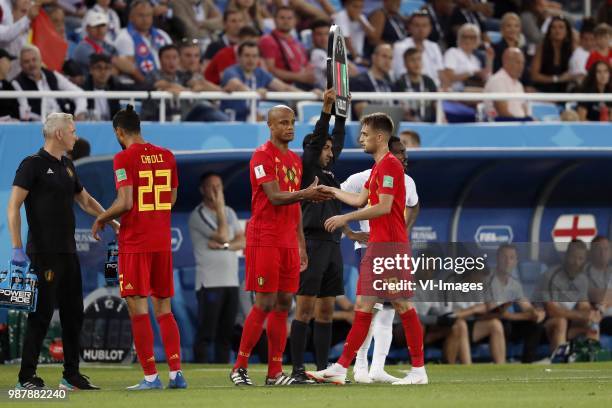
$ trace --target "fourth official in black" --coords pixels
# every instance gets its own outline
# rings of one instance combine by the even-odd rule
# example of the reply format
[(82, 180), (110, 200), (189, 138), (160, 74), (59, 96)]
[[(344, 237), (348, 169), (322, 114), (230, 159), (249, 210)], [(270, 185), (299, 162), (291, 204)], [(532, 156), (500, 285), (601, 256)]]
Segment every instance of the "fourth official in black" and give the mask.
[[(310, 324), (310, 320), (314, 317), (313, 339), (317, 369), (323, 369), (327, 367), (332, 330), (332, 318), (336, 296), (343, 294), (343, 264), (340, 246), (341, 230), (331, 233), (325, 231), (324, 220), (341, 213), (341, 203), (336, 199), (317, 203), (313, 202), (302, 202), (303, 225), (309, 263), (307, 267), (300, 275), (300, 285), (297, 295), (296, 315), (291, 327), (291, 352), (293, 367), (292, 377), (299, 384), (314, 383), (304, 373), (304, 356)], [(323, 109), (313, 132), (305, 137), (303, 144), (303, 171), (302, 186), (308, 186), (318, 178), (318, 184), (339, 188), (340, 184), (336, 179), (332, 170), (334, 164), (341, 154), (345, 137), (345, 118), (336, 116), (334, 128), (331, 137), (329, 133), (329, 126), (335, 99), (334, 89), (328, 89), (324, 95)]]

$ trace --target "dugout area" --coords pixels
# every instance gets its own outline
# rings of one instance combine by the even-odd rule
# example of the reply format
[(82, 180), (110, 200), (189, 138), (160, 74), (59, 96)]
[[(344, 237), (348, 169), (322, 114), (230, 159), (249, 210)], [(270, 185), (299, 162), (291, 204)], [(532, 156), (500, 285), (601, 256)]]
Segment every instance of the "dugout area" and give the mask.
[[(495, 245), (508, 239), (515, 243), (553, 242), (553, 231), (561, 217), (592, 215), (598, 234), (609, 236), (611, 227), (612, 177), (612, 148), (424, 148), (409, 152), (409, 173), (415, 180), (421, 203), (421, 212), (413, 230), (413, 240), (427, 242), (475, 242), (489, 249), (494, 261)], [(235, 209), (241, 221), (249, 218), (251, 192), (248, 165), (252, 150), (229, 150), (176, 152), (179, 175), (179, 195), (173, 214), (173, 243), (176, 295), (172, 305), (181, 331), (182, 349), (186, 362), (192, 357), (192, 343), (195, 333), (196, 305), (194, 288), (195, 270), (187, 223), (190, 212), (200, 201), (198, 183), (200, 174), (209, 170), (221, 173), (225, 186), (226, 204)], [(103, 273), (107, 242), (113, 237), (110, 231), (105, 231), (103, 242), (97, 243), (89, 236), (92, 220), (76, 206), (77, 244), (82, 267), (85, 296), (104, 284)], [(115, 196), (111, 156), (100, 156), (77, 161), (77, 172), (87, 190), (105, 206), (110, 205)], [(556, 263), (560, 258), (553, 245), (547, 245), (545, 250), (533, 249), (521, 254), (520, 273), (536, 276), (544, 269), (543, 263)], [(351, 174), (370, 168), (373, 162), (370, 156), (357, 149), (346, 149), (335, 167), (335, 175), (341, 182)], [(343, 248), (347, 294), (354, 293), (357, 272), (351, 243), (344, 239)], [(475, 360), (488, 356), (488, 347), (473, 348)], [(156, 357), (163, 361), (163, 350), (159, 343), (156, 347)], [(520, 352), (520, 344), (508, 348), (510, 356)], [(612, 348), (612, 338), (602, 338), (603, 347)], [(426, 357), (435, 359), (439, 352), (428, 348)]]

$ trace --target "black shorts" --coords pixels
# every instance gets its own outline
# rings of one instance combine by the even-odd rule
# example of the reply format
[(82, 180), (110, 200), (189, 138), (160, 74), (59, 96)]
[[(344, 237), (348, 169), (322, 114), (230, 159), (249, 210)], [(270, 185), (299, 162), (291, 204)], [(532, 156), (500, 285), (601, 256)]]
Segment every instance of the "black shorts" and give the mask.
[(331, 241), (313, 240), (306, 240), (307, 253), (308, 257), (308, 267), (300, 275), (300, 285), (297, 294), (302, 296), (333, 297), (344, 294), (343, 273), (343, 263), (340, 244)]

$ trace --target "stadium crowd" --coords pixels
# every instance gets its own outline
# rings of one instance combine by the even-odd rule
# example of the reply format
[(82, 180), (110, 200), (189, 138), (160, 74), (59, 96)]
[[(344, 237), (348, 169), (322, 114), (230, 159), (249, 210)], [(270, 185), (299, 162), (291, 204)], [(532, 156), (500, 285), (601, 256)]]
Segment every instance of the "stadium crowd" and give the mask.
[[(176, 95), (184, 91), (233, 91), (256, 90), (264, 99), (267, 91), (314, 91), (320, 96), (326, 81), (327, 39), (331, 23), (341, 27), (349, 53), (351, 90), (355, 92), (425, 92), (450, 91), (503, 92), (568, 92), (609, 93), (612, 88), (610, 73), (612, 58), (610, 1), (594, 2), (595, 17), (585, 18), (566, 12), (565, 1), (535, 0), (428, 0), (143, 0), (0, 0), (0, 90), (164, 90)], [(109, 120), (119, 108), (119, 101), (103, 98), (34, 98), (0, 99), (0, 120), (40, 121), (41, 112), (72, 112), (78, 120)], [(244, 101), (177, 100), (168, 101), (167, 116), (174, 121), (243, 121), (250, 114)], [(467, 106), (475, 117), (490, 120), (532, 120), (530, 104), (519, 101), (495, 101)], [(586, 121), (610, 121), (610, 103), (582, 102), (565, 104), (564, 118)], [(431, 122), (435, 120), (435, 103), (420, 101), (386, 102), (402, 106), (406, 121)], [(141, 113), (144, 120), (159, 120), (159, 101), (149, 99), (142, 102)], [(361, 116), (364, 102), (353, 104), (354, 118)], [(452, 116), (454, 103), (443, 108)]]

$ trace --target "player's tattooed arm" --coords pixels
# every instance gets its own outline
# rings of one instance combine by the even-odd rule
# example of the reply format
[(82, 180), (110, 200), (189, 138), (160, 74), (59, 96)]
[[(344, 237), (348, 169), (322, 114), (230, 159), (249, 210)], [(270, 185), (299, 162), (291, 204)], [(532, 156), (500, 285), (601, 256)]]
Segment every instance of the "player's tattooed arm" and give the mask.
[(133, 205), (133, 187), (130, 185), (120, 187), (118, 191), (117, 197), (111, 206), (105, 211), (97, 217), (92, 226), (91, 234), (96, 240), (100, 240), (98, 233), (104, 229), (104, 225), (109, 222), (120, 217), (132, 209)]
[(267, 182), (262, 184), (263, 189), (270, 202), (274, 205), (287, 205), (306, 200), (315, 202), (328, 200), (334, 198), (334, 195), (322, 186), (318, 186), (318, 177), (315, 177), (314, 182), (307, 188), (293, 192), (281, 191), (278, 182), (275, 180)]

